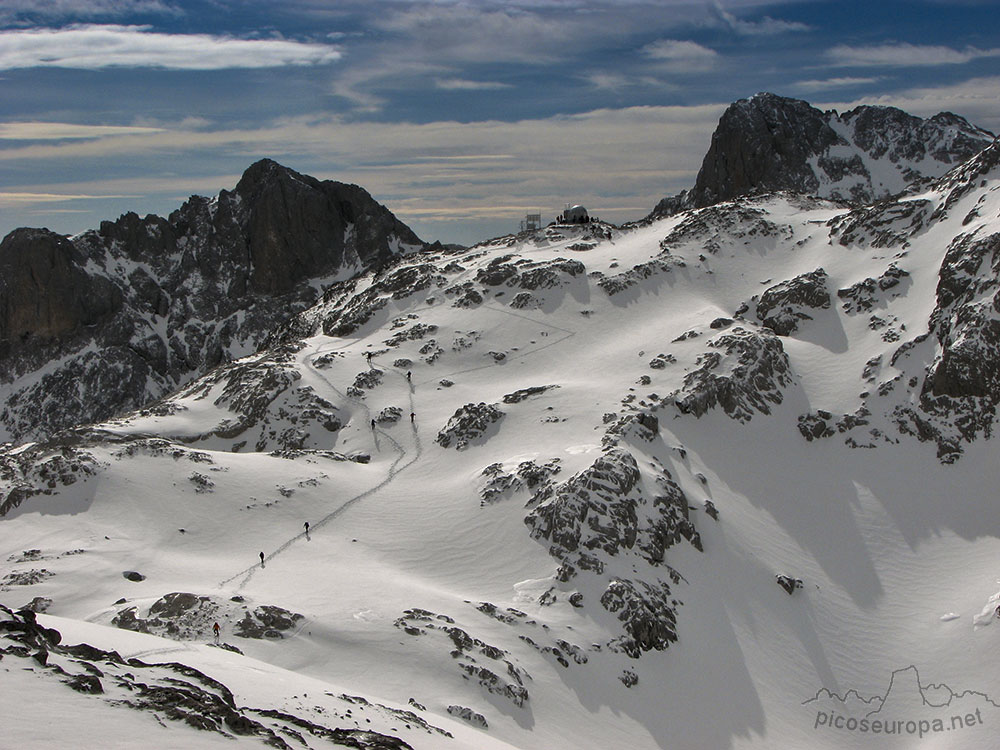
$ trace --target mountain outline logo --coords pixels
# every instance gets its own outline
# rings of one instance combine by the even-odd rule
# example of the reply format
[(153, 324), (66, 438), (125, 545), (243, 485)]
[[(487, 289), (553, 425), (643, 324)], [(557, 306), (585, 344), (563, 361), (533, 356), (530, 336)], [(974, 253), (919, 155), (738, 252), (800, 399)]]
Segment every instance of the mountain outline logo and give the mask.
[(853, 687), (842, 695), (823, 687), (801, 705), (815, 709), (812, 728), (817, 731), (832, 731), (863, 735), (884, 736), (898, 735), (922, 738), (931, 735), (956, 731), (995, 731), (999, 718), (1000, 703), (981, 690), (956, 690), (945, 683), (923, 682), (917, 667), (913, 664), (892, 671), (884, 694), (866, 697)]

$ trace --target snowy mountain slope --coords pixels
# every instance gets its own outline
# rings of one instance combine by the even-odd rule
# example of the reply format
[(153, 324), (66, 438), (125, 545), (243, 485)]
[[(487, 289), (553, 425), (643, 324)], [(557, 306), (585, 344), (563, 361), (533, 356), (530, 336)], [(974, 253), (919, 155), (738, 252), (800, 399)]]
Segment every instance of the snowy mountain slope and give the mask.
[[(459, 706), (483, 716), (487, 726), (460, 723), (466, 734), (406, 733), (384, 715), (372, 728), (416, 747), (734, 747), (982, 747), (996, 734), (1000, 682), (989, 669), (998, 592), (993, 418), (994, 383), (958, 361), (992, 362), (993, 237), (1000, 222), (996, 145), (920, 194), (858, 210), (789, 193), (745, 198), (624, 229), (601, 225), (551, 227), (454, 252), (429, 250), (337, 286), (272, 337), (270, 349), (217, 370), (143, 411), (42, 443), (6, 448), (2, 456), (4, 605), (49, 607), (41, 623), (125, 656), (146, 650), (112, 622), (174, 638), (170, 660), (185, 659), (230, 687), (241, 705), (290, 711), (300, 692), (360, 695), (450, 730)], [(175, 725), (121, 709), (132, 732), (176, 732)], [(206, 648), (214, 620), (246, 659)], [(23, 681), (24, 658), (8, 652), (0, 679)], [(214, 743), (219, 735), (190, 732), (189, 746)], [(344, 703), (326, 695), (320, 707), (344, 715)]]

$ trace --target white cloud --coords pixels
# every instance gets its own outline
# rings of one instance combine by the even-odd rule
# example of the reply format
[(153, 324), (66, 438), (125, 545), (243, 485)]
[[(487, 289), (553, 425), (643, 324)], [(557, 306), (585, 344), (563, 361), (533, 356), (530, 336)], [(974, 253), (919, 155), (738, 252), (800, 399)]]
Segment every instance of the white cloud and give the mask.
[(665, 68), (672, 72), (703, 72), (713, 68), (718, 58), (718, 53), (711, 49), (690, 41), (666, 39), (662, 39), (651, 43), (642, 48), (641, 54), (653, 60), (663, 63)]
[(749, 21), (738, 18), (723, 8), (719, 2), (715, 2), (712, 6), (713, 13), (718, 22), (736, 34), (743, 36), (768, 36), (793, 32), (810, 31), (811, 27), (806, 24), (799, 22), (776, 19), (766, 16), (758, 21)]
[(601, 90), (619, 90), (630, 86), (634, 83), (632, 79), (624, 75), (612, 73), (593, 73), (586, 76), (586, 80), (595, 88)]
[(496, 90), (514, 88), (510, 84), (506, 84), (501, 82), (483, 81), (479, 81), (453, 78), (443, 79), (439, 78), (435, 80), (435, 85), (438, 89), (447, 90)]
[(466, 4), (432, 4), (380, 16), (373, 21), (381, 30), (401, 35), (424, 54), (432, 54), (434, 60), (491, 63), (506, 62), (538, 63), (555, 59), (563, 46), (580, 42), (573, 29), (580, 23), (571, 13), (564, 22), (527, 11), (502, 9), (486, 10)]
[(848, 87), (853, 86), (870, 85), (883, 79), (880, 77), (836, 77), (827, 79), (805, 80), (791, 84), (790, 88), (800, 91), (816, 92)]
[(113, 135), (136, 134), (146, 134), (163, 132), (163, 128), (126, 126), (99, 126), (49, 122), (9, 122), (0, 124), (0, 140), (68, 140), (100, 138)]
[(152, 196), (160, 195), (160, 212), (175, 208), (166, 199), (196, 191), (211, 193), (236, 184), (238, 174), (215, 178), (177, 176), (159, 177), (165, 170), (147, 168), (149, 164), (200, 165), (225, 154), (225, 164), (242, 169), (264, 154), (314, 176), (361, 184), (405, 221), (453, 222), (471, 217), (509, 219), (513, 228), (527, 209), (557, 212), (567, 200), (586, 203), (599, 216), (614, 221), (636, 219), (647, 213), (660, 198), (691, 186), (724, 104), (689, 107), (631, 107), (513, 122), (502, 121), (406, 123), (352, 122), (326, 115), (292, 118), (274, 122), (257, 130), (174, 130), (0, 149), (0, 163), (12, 160), (37, 164), (36, 174), (43, 173), (47, 161), (64, 167), (80, 160), (116, 159), (143, 166), (130, 178), (54, 185), (33, 185), (7, 189), (44, 194), (138, 193), (146, 196), (144, 205), (126, 201), (116, 210), (148, 211)]
[(74, 25), (59, 29), (36, 29), (0, 31), (0, 70), (39, 67), (55, 67), (85, 69), (99, 69), (113, 67), (149, 67), (179, 70), (212, 70), (238, 68), (260, 68), (296, 65), (312, 65), (333, 62), (341, 57), (340, 51), (331, 45), (298, 42), (281, 39), (242, 39), (204, 34), (168, 34), (149, 31), (149, 26)]
[(135, 195), (100, 195), (78, 194), (48, 193), (16, 192), (0, 192), (0, 206), (12, 206), (42, 204), (81, 200), (97, 200), (131, 198), (140, 197)]
[(118, 18), (126, 16), (153, 15), (178, 17), (184, 15), (184, 11), (174, 3), (157, 0), (46, 0), (42, 3), (37, 0), (3, 0), (3, 5), (0, 9), (0, 20), (10, 22), (25, 18), (44, 19), (58, 19), (71, 18), (75, 19)]
[(429, 63), (424, 60), (408, 57), (401, 53), (391, 52), (379, 56), (368, 64), (363, 62), (345, 70), (332, 83), (331, 90), (333, 94), (343, 97), (354, 104), (355, 110), (359, 112), (374, 112), (380, 110), (385, 103), (385, 98), (374, 92), (378, 90), (387, 91), (413, 87), (415, 80), (423, 86), (428, 77), (449, 73), (449, 69), (436, 63)]
[(652, 87), (661, 90), (678, 90), (679, 86), (664, 81), (656, 77), (647, 75), (629, 76), (616, 73), (598, 72), (593, 72), (580, 77), (595, 89), (603, 91), (620, 91), (626, 88), (638, 86)]
[(828, 50), (826, 54), (835, 64), (847, 67), (919, 67), (963, 64), (978, 58), (1000, 56), (1000, 48), (984, 50), (970, 47), (960, 50), (938, 45), (915, 45), (908, 43), (887, 43), (887, 44), (858, 47), (839, 45)]

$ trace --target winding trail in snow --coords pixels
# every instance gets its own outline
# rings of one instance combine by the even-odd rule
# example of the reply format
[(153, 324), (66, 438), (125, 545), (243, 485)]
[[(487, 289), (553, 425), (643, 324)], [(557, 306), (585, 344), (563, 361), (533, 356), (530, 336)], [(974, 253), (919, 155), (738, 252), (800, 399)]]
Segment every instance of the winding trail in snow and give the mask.
[[(404, 466), (399, 465), (407, 456), (407, 450), (389, 434), (377, 428), (372, 432), (377, 446), (379, 434), (388, 441), (397, 455), (391, 464), (384, 479), (367, 490), (350, 498), (336, 509), (311, 525), (309, 531), (301, 531), (265, 556), (263, 562), (255, 564), (220, 582), (218, 587), (223, 587), (243, 576), (235, 590), (242, 590), (253, 577), (257, 571), (265, 568), (266, 563), (284, 552), (297, 542), (308, 537), (312, 533), (318, 530), (362, 500), (378, 492), (395, 480), (400, 473), (419, 459), (422, 453), (421, 444), (417, 435), (414, 454)], [(332, 384), (327, 377), (312, 364), (311, 358), (329, 350), (318, 345), (302, 359), (303, 363), (317, 376), (342, 400), (359, 406), (364, 413), (366, 422), (373, 420), (371, 410), (361, 399), (352, 398)], [(409, 397), (412, 411), (413, 407), (413, 390), (411, 385)], [(369, 368), (374, 369), (370, 361)]]
[[(407, 450), (388, 433), (377, 428), (373, 432), (377, 448), (379, 434), (390, 443), (397, 454), (383, 480), (361, 493), (352, 497), (318, 521), (310, 525), (309, 531), (300, 532), (266, 555), (261, 563), (256, 563), (219, 582), (218, 586), (222, 588), (242, 577), (235, 591), (241, 591), (258, 571), (265, 568), (267, 562), (272, 560), (295, 544), (340, 516), (357, 503), (379, 492), (391, 483), (405, 470), (419, 460), (423, 451), (417, 424), (411, 423), (414, 440), (414, 453), (404, 465), (400, 465), (408, 455)], [(313, 363), (311, 359), (323, 353), (335, 351), (353, 346), (356, 342), (352, 341), (339, 346), (325, 348), (321, 345), (314, 348), (301, 360), (306, 367), (326, 384), (329, 389), (343, 401), (355, 404), (364, 412), (366, 422), (372, 420), (371, 408), (363, 401), (352, 397), (338, 389)], [(502, 308), (491, 305), (483, 305), (492, 311), (519, 318), (564, 334), (552, 341), (511, 358), (510, 361), (522, 360), (554, 346), (576, 335), (576, 331), (566, 329)], [(399, 369), (393, 369), (407, 384), (410, 413), (415, 413), (415, 387)], [(446, 373), (442, 376), (453, 376), (497, 366), (496, 362)], [(375, 369), (369, 358), (369, 369)], [(433, 382), (434, 378), (423, 382)]]

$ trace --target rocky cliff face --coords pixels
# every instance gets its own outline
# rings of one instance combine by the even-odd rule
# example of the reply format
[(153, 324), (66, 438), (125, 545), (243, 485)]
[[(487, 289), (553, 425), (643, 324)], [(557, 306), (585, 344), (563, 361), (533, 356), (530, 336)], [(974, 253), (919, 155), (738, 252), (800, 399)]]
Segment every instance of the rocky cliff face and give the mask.
[(359, 186), (316, 180), (264, 159), (249, 167), (233, 191), (223, 191), (213, 199), (195, 196), (166, 218), (130, 213), (70, 240), (43, 229), (17, 229), (0, 242), (0, 395), (4, 404), (0, 417), (0, 438), (22, 439), (40, 437), (67, 426), (100, 420), (155, 400), (220, 363), (253, 352), (275, 327), (316, 301), (318, 284), (384, 265), (392, 256), (425, 246), (412, 232)]
[[(831, 238), (843, 246), (871, 247), (893, 251), (902, 264), (913, 244), (943, 221), (959, 219), (963, 230), (949, 241), (937, 273), (934, 309), (917, 335), (904, 338), (906, 326), (894, 327), (895, 317), (885, 313), (892, 300), (907, 293), (911, 275), (893, 262), (879, 278), (868, 278), (836, 292), (847, 315), (870, 315), (870, 329), (882, 332), (883, 341), (890, 345), (883, 354), (868, 361), (862, 378), (873, 387), (865, 390), (861, 407), (855, 413), (836, 418), (828, 412), (803, 415), (798, 429), (808, 440), (844, 432), (847, 444), (868, 447), (894, 440), (896, 433), (935, 443), (942, 463), (954, 462), (963, 454), (963, 446), (981, 436), (991, 437), (1000, 398), (1000, 325), (996, 319), (1000, 304), (1000, 235), (991, 229), (995, 212), (986, 209), (991, 191), (983, 186), (1000, 175), (1000, 140), (995, 141), (978, 155), (932, 184), (929, 199), (888, 201), (850, 211), (830, 223)], [(980, 190), (973, 208), (951, 217), (959, 201)]]
[(823, 112), (804, 101), (763, 93), (731, 104), (721, 118), (692, 190), (663, 200), (654, 208), (653, 215), (669, 215), (685, 209), (704, 207), (745, 194), (785, 190), (858, 203), (867, 203), (900, 192), (911, 184), (938, 177), (956, 164), (966, 161), (990, 144), (994, 136), (951, 113), (940, 113), (925, 120), (892, 107), (861, 106), (841, 115), (834, 110)]

